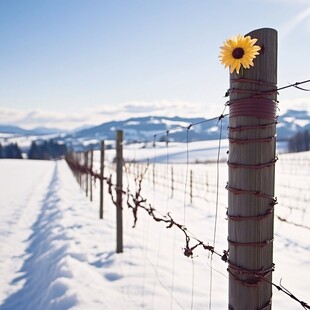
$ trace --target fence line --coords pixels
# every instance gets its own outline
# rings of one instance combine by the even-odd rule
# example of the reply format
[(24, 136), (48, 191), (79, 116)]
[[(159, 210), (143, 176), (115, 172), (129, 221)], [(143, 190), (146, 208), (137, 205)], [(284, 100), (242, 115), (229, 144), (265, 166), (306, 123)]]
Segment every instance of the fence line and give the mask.
[[(148, 215), (155, 221), (164, 223), (168, 229), (174, 227), (181, 231), (183, 233), (185, 240), (185, 245), (183, 249), (183, 254), (187, 257), (193, 257), (194, 252), (197, 248), (201, 248), (217, 256), (226, 263), (229, 261), (229, 253), (226, 249), (221, 252), (217, 250), (212, 246), (194, 235), (182, 224), (175, 221), (169, 212), (166, 214), (162, 214), (150, 205), (146, 203), (147, 199), (141, 195), (142, 185), (143, 178), (148, 170), (149, 164), (135, 180), (137, 187), (136, 191), (133, 192), (128, 188), (121, 193), (127, 197), (127, 201), (126, 201), (128, 208), (132, 210), (134, 221), (133, 228), (137, 224), (138, 216), (138, 209), (145, 210)], [(108, 186), (108, 191), (112, 201), (116, 206), (116, 201), (114, 192), (120, 191), (112, 181), (112, 174), (108, 177), (103, 177), (98, 173), (92, 170), (84, 163), (79, 163), (81, 156), (78, 156), (71, 154), (66, 159), (69, 166), (80, 184), (81, 175), (87, 174), (95, 179), (104, 180)], [(269, 283), (275, 287), (280, 291), (299, 303), (305, 309), (310, 309), (310, 306), (305, 302), (299, 299), (286, 288), (282, 284), (278, 285), (272, 282), (268, 281), (264, 275), (257, 272), (250, 272), (253, 276)], [(239, 267), (230, 265), (238, 270)]]
[[(257, 271), (248, 271), (242, 270), (229, 261), (229, 250), (223, 250), (221, 254), (213, 245), (206, 243), (192, 234), (185, 225), (178, 222), (172, 217), (170, 213), (162, 214), (155, 209), (151, 204), (147, 203), (147, 199), (141, 195), (142, 187), (142, 182), (150, 166), (148, 165), (144, 166), (144, 170), (138, 170), (138, 175), (135, 176), (135, 182), (136, 188), (133, 192), (129, 187), (125, 190), (116, 185), (112, 181), (112, 175), (105, 177), (102, 173), (98, 173), (93, 170), (92, 163), (90, 167), (88, 161), (88, 155), (84, 161), (81, 159), (81, 155), (76, 155), (72, 154), (67, 156), (66, 160), (81, 186), (85, 188), (87, 194), (88, 188), (88, 176), (90, 177), (90, 181), (98, 179), (106, 182), (112, 202), (119, 208), (115, 196), (122, 195), (127, 197), (126, 203), (128, 208), (131, 209), (134, 219), (133, 228), (137, 224), (138, 218), (138, 209), (145, 210), (148, 215), (155, 221), (164, 223), (168, 229), (173, 227), (179, 230), (183, 233), (185, 240), (185, 245), (183, 249), (183, 254), (188, 257), (192, 258), (196, 249), (201, 248), (221, 258), (224, 262), (229, 263), (229, 267), (236, 272), (246, 272), (255, 278), (267, 282), (300, 304), (305, 309), (310, 309), (307, 303), (299, 299), (280, 283), (280, 285), (275, 284), (267, 279), (268, 274), (274, 270), (273, 265), (269, 270), (265, 270), (264, 273)], [(186, 130), (187, 138), (187, 168), (188, 166), (188, 135), (193, 126), (218, 119), (218, 123), (225, 117), (229, 115), (224, 113), (225, 109), (220, 116), (214, 118), (191, 124), (185, 127), (180, 126), (155, 134), (153, 145), (156, 152), (156, 138), (164, 134), (167, 136), (166, 141), (167, 148), (169, 144), (169, 132), (181, 130)], [(171, 198), (175, 190), (177, 190), (177, 185), (183, 183), (177, 180), (175, 171), (171, 168), (171, 176), (168, 180), (168, 163), (166, 166), (166, 173), (160, 177), (167, 182), (158, 182), (155, 169), (155, 161), (152, 173), (149, 173), (149, 178), (153, 177), (153, 185), (157, 184), (167, 186), (170, 180)], [(309, 91), (306, 89), (302, 89), (299, 85), (310, 82), (310, 80), (307, 80), (267, 91), (268, 93), (282, 90), (290, 87), (294, 87), (300, 90)], [(193, 194), (193, 173), (191, 169), (189, 187), (190, 185), (190, 198), (191, 204), (194, 197), (200, 197)], [(299, 225), (284, 218), (278, 216), (278, 221), (309, 229), (303, 225)], [(258, 97), (265, 94), (266, 91), (256, 93), (251, 92), (251, 97)], [(201, 187), (205, 192), (205, 184), (210, 191), (208, 181)], [(235, 91), (234, 89), (228, 89), (226, 96)], [(233, 103), (228, 101), (225, 105), (225, 108)], [(169, 155), (167, 150), (167, 161), (169, 164)], [(215, 186), (215, 194), (219, 188)], [(180, 190), (184, 192), (184, 182), (183, 189)], [(127, 174), (130, 170), (128, 167)]]
[[(170, 187), (171, 198), (173, 198), (174, 192), (184, 193), (184, 178), (186, 178), (186, 172), (185, 176), (180, 169), (176, 169), (170, 170), (170, 176), (166, 172), (166, 166), (161, 170), (156, 169), (161, 164), (157, 164), (155, 167), (152, 165), (148, 165), (148, 169), (144, 178), (153, 178), (153, 182), (158, 186), (165, 188), (167, 187), (167, 181), (170, 180), (169, 189)], [(208, 173), (201, 173), (197, 175), (197, 171), (190, 169), (188, 186), (189, 190), (186, 190), (187, 196), (191, 203), (196, 199), (200, 199), (211, 202), (210, 195), (215, 195), (217, 191), (217, 186), (207, 181)], [(148, 164), (131, 161), (124, 164), (126, 172), (130, 174), (134, 174), (135, 170), (142, 169)], [(282, 215), (283, 216), (276, 216), (276, 219), (282, 222), (306, 229), (310, 229), (310, 227), (301, 224), (295, 223)], [(281, 202), (281, 207), (287, 208), (293, 210), (304, 212), (305, 210), (295, 206), (287, 205)], [(290, 194), (288, 192), (281, 194), (282, 198), (290, 197)], [(288, 189), (299, 189), (298, 187), (282, 185)], [(215, 170), (216, 163), (212, 164)], [(302, 194), (304, 190), (300, 189), (300, 193)], [(204, 195), (198, 194), (203, 192)], [(301, 162), (299, 166), (303, 166)], [(205, 176), (207, 178), (203, 181)], [(308, 188), (304, 189), (308, 191)]]

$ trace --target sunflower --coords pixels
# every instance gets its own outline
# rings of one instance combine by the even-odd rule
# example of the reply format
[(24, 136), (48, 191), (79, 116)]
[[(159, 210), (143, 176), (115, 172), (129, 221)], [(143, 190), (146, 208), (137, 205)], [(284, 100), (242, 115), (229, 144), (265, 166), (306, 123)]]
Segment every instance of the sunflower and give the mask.
[(245, 37), (239, 34), (231, 39), (227, 39), (223, 46), (219, 47), (221, 48), (220, 57), (221, 63), (225, 65), (225, 68), (229, 66), (231, 74), (235, 69), (238, 75), (241, 65), (245, 68), (250, 68), (250, 66), (254, 66), (253, 59), (260, 53), (258, 52), (261, 48), (257, 45), (255, 45), (258, 39), (253, 39), (249, 36)]

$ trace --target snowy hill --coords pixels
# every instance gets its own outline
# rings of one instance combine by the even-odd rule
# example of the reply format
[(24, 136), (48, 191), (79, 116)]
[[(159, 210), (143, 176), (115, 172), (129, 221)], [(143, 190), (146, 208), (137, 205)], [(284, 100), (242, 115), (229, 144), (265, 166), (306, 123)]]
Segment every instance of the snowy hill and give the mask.
[[(115, 140), (116, 130), (123, 130), (125, 142), (146, 141), (153, 141), (155, 135), (157, 141), (165, 141), (169, 132), (169, 141), (183, 142), (190, 141), (195, 141), (216, 140), (220, 136), (218, 119), (216, 117), (210, 120), (203, 118), (171, 117), (147, 116), (149, 117), (141, 117), (131, 118), (121, 121), (112, 121), (95, 126), (82, 129), (78, 129), (70, 133), (55, 129), (38, 128), (31, 130), (27, 130), (14, 126), (0, 126), (0, 142), (5, 141), (10, 142), (23, 143), (23, 147), (29, 146), (32, 140), (38, 139), (50, 139), (51, 137), (76, 149), (83, 147), (83, 145), (91, 144), (97, 146), (100, 140)], [(277, 134), (277, 141), (286, 141), (295, 134), (300, 131), (310, 129), (310, 115), (308, 111), (304, 110), (289, 110), (278, 117)], [(228, 117), (224, 117), (222, 125), (222, 138), (227, 138)], [(190, 127), (188, 134), (186, 129)]]
[(293, 110), (289, 110), (286, 112), (278, 118), (277, 133), (278, 139), (283, 140), (289, 138), (295, 134), (300, 131), (309, 130), (310, 128), (310, 116), (308, 111), (304, 110), (298, 110), (300, 111)]
[(54, 128), (36, 127), (38, 128), (30, 129), (31, 130), (21, 128), (21, 127), (10, 125), (0, 125), (0, 136), (3, 134), (10, 134), (16, 136), (29, 136), (33, 135), (38, 136), (44, 135), (59, 134), (63, 132), (62, 130)]
[[(124, 130), (126, 141), (153, 141), (155, 135), (159, 133), (164, 140), (163, 133), (169, 130), (169, 140), (174, 141), (183, 142), (187, 141), (186, 129), (189, 125), (199, 123), (201, 124), (190, 127), (189, 137), (189, 141), (197, 141), (218, 139), (219, 135), (218, 126), (218, 119), (208, 120), (204, 118), (168, 117), (150, 117), (131, 118), (123, 121), (113, 121), (79, 131), (77, 131), (70, 137), (80, 139), (90, 139), (111, 140), (115, 139), (115, 130)], [(277, 134), (277, 139), (280, 141), (287, 140), (299, 131), (310, 129), (310, 116), (308, 111), (305, 110), (301, 111), (289, 110), (278, 117)], [(227, 139), (228, 116), (223, 119), (223, 131), (222, 136)]]
[(38, 127), (30, 130), (22, 128), (17, 126), (5, 125), (0, 125), (0, 144), (5, 145), (12, 143), (17, 143), (19, 147), (23, 152), (27, 152), (30, 146), (32, 141), (42, 140), (46, 140), (57, 137), (61, 137), (65, 135), (63, 131), (59, 129), (53, 128)]
[[(167, 117), (154, 117), (151, 116), (147, 117), (132, 118), (122, 121), (113, 121), (80, 131), (76, 132), (72, 137), (79, 138), (98, 138), (107, 140), (111, 140), (115, 138), (115, 130), (123, 130), (125, 133), (125, 137), (127, 141), (151, 141), (154, 139), (154, 135), (165, 132), (169, 129), (169, 138), (173, 141), (183, 142), (186, 141), (186, 136), (183, 129), (186, 129), (190, 124), (197, 123), (202, 123), (192, 128), (191, 127), (190, 136), (191, 141), (196, 141), (209, 139), (210, 140), (218, 138), (217, 125), (218, 121), (215, 119), (209, 122), (204, 122), (207, 120), (203, 118)], [(227, 124), (227, 119), (224, 123)]]

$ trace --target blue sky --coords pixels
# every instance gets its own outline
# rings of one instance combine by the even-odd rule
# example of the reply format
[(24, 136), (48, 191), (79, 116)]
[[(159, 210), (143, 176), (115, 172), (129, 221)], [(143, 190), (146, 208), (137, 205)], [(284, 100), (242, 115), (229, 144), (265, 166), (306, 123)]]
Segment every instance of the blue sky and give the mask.
[[(221, 113), (225, 100), (223, 96), (229, 84), (229, 74), (219, 62), (219, 48), (225, 39), (239, 33), (244, 34), (258, 28), (268, 27), (275, 28), (279, 33), (278, 86), (310, 78), (310, 0), (104, 0), (0, 0), (0, 123), (13, 123), (27, 127), (42, 125), (68, 128), (115, 119), (122, 119), (130, 116), (155, 115), (169, 115), (210, 117)], [(281, 108), (310, 105), (310, 94), (294, 90), (282, 91), (279, 97)]]

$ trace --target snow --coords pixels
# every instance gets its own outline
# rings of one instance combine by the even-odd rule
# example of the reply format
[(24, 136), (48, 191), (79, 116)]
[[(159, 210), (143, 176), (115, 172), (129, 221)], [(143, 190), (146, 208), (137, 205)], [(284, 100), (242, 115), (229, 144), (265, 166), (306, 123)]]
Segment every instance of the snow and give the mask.
[[(211, 297), (212, 309), (227, 309), (228, 299), (228, 285), (227, 266), (220, 258), (198, 248), (192, 259), (184, 256), (182, 252), (185, 242), (183, 233), (175, 228), (167, 229), (164, 224), (155, 222), (143, 210), (139, 210), (137, 227), (133, 228), (133, 215), (124, 205), (124, 253), (116, 254), (115, 208), (105, 186), (104, 205), (104, 220), (99, 220), (99, 185), (95, 184), (94, 201), (90, 202), (75, 180), (65, 161), (4, 160), (0, 161), (0, 186), (1, 190), (0, 215), (0, 309), (121, 309), (208, 309)], [(212, 142), (207, 149), (199, 143), (192, 143), (187, 146), (158, 144), (155, 149), (134, 145), (128, 146), (124, 151), (125, 158), (142, 162), (126, 164), (124, 186), (135, 187), (134, 176), (140, 173), (146, 165), (143, 161), (149, 159), (150, 163), (142, 184), (142, 195), (162, 214), (169, 212), (177, 222), (184, 223), (190, 232), (206, 243), (212, 244), (214, 235), (216, 199), (216, 163), (187, 165), (183, 162), (210, 161), (215, 159), (218, 143)], [(272, 278), (276, 285), (280, 282), (299, 298), (308, 303), (309, 289), (307, 280), (310, 276), (309, 213), (307, 209), (310, 198), (310, 152), (291, 154), (280, 154), (276, 167), (276, 192), (279, 203), (276, 207), (274, 253), (275, 271)], [(219, 166), (219, 200), (215, 248), (220, 252), (227, 248), (227, 223), (226, 219), (227, 197), (225, 186), (227, 179), (227, 165), (222, 162)], [(273, 309), (298, 309), (302, 306), (274, 288), (273, 295)], [(188, 180), (191, 169), (193, 177), (193, 201), (190, 201)], [(227, 143), (223, 140), (221, 160), (226, 158)], [(107, 150), (106, 160), (114, 159), (114, 150)], [(277, 216), (305, 227), (304, 228), (278, 220)], [(153, 168), (156, 169), (156, 184), (152, 184)], [(112, 171), (107, 163), (105, 174), (109, 175)], [(174, 192), (171, 190), (173, 169)], [(97, 161), (99, 157), (98, 151), (95, 155)], [(98, 161), (94, 168), (98, 169)]]
[(141, 123), (138, 121), (129, 121), (124, 124), (127, 126), (133, 126), (138, 125)]
[(162, 123), (167, 125), (168, 128), (178, 127), (182, 127), (185, 128), (189, 126), (190, 124), (187, 122), (181, 121), (177, 121), (165, 119), (162, 119)]
[[(187, 161), (192, 163), (205, 161), (215, 161), (217, 157), (219, 142), (218, 140), (210, 140), (206, 141), (200, 141), (192, 142), (188, 144), (176, 142), (169, 142), (168, 147), (165, 142), (156, 142), (154, 147), (153, 143), (141, 144), (133, 144), (129, 145), (124, 148), (124, 158), (128, 161), (133, 160), (142, 162), (149, 161), (149, 162), (164, 163), (169, 159), (169, 163), (186, 163)], [(221, 160), (228, 158), (226, 152), (228, 149), (228, 139), (223, 139), (221, 142), (221, 154), (220, 156)], [(107, 158), (111, 161), (115, 155), (115, 151), (110, 149), (107, 153)]]
[(284, 117), (283, 120), (289, 123), (291, 123), (295, 125), (297, 125), (303, 128), (304, 127), (309, 124), (309, 119), (305, 118), (306, 119), (298, 119), (292, 116), (293, 117)]

